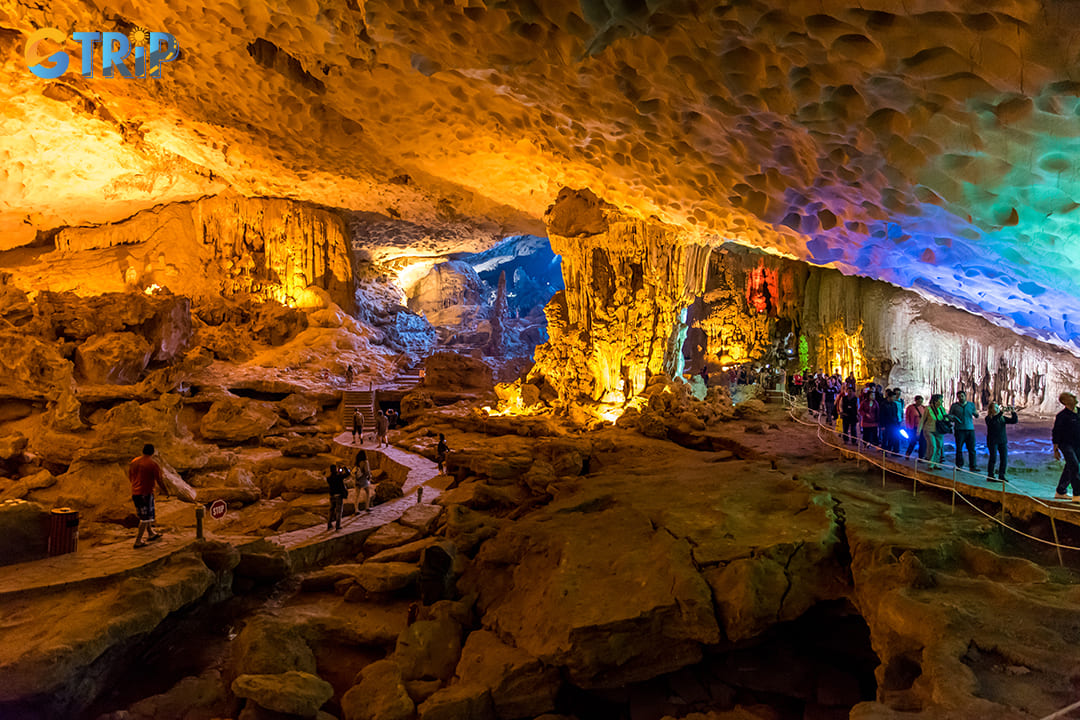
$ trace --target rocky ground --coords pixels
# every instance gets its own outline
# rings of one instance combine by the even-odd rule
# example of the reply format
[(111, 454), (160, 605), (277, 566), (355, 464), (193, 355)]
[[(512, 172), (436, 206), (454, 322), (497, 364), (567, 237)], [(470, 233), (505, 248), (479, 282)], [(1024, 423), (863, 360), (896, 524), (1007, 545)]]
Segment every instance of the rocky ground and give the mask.
[[(702, 718), (732, 720), (804, 718), (1038, 718), (1072, 702), (1077, 655), (1072, 636), (1080, 629), (1080, 577), (1002, 536), (989, 521), (891, 482), (823, 451), (812, 433), (775, 407), (751, 401), (710, 428), (678, 434), (679, 443), (612, 426), (585, 433), (547, 416), (483, 417), (461, 406), (433, 410), (398, 436), (398, 446), (431, 455), (434, 432), (445, 432), (453, 451), (439, 504), (370, 535), (360, 553), (299, 574), (218, 546), (197, 547), (138, 579), (82, 597), (5, 600), (6, 708), (51, 684), (69, 691), (74, 677), (103, 676), (141, 651), (150, 627), (168, 628), (182, 607), (221, 607), (242, 597), (257, 601), (228, 624), (202, 668), (183, 667), (157, 695), (117, 695), (118, 704), (97, 708), (111, 718), (486, 718)], [(652, 413), (676, 429), (688, 404)]]

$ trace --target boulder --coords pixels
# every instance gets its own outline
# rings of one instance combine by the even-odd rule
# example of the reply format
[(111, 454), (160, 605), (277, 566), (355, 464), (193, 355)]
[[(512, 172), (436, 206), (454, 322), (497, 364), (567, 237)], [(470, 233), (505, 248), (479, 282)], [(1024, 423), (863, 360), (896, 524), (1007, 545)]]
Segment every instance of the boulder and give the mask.
[(380, 482), (374, 486), (373, 500), (373, 504), (382, 504), (403, 497), (403, 493), (402, 486), (391, 480)]
[(258, 542), (241, 548), (241, 559), (234, 572), (237, 576), (246, 577), (257, 581), (270, 582), (275, 582), (282, 579), (290, 574), (292, 570), (291, 560), (287, 551), (281, 546), (265, 541)]
[(378, 553), (391, 548), (411, 543), (419, 539), (421, 535), (419, 531), (414, 528), (404, 526), (396, 522), (391, 522), (381, 527), (368, 537), (364, 544), (364, 552)]
[(278, 415), (269, 404), (242, 398), (229, 397), (215, 401), (200, 423), (200, 432), (203, 438), (214, 441), (240, 443), (261, 436), (277, 423)]
[(439, 537), (428, 537), (407, 544), (382, 550), (369, 558), (366, 562), (395, 562), (414, 563), (419, 561), (421, 554), (424, 549), (440, 542)]
[(249, 487), (219, 486), (217, 487), (203, 487), (193, 490), (195, 501), (204, 504), (208, 504), (216, 500), (223, 500), (228, 504), (229, 508), (233, 509), (258, 502), (262, 496), (259, 488)]
[(387, 593), (401, 590), (415, 583), (419, 576), (419, 568), (413, 564), (398, 562), (365, 563), (355, 567), (353, 576), (358, 584), (369, 593)]
[(75, 366), (78, 373), (85, 381), (94, 384), (111, 384), (130, 385), (139, 381), (148, 364), (153, 353), (152, 347), (141, 336), (128, 332), (120, 332), (93, 336), (78, 346), (75, 352)]
[(241, 675), (234, 680), (231, 686), (233, 692), (237, 697), (251, 700), (263, 708), (276, 712), (299, 716), (305, 718), (314, 718), (322, 705), (334, 695), (332, 685), (312, 674), (298, 671), (290, 671), (281, 674)]
[(27, 447), (28, 441), (21, 433), (16, 433), (0, 437), (0, 461), (6, 461), (22, 454), (23, 450)]
[(38, 504), (19, 500), (6, 500), (0, 503), (0, 565), (5, 565), (35, 560), (48, 556), (49, 512)]
[(400, 668), (393, 660), (381, 660), (367, 666), (361, 671), (356, 684), (345, 693), (340, 702), (345, 720), (413, 720), (415, 711), (415, 706), (406, 689)]
[(536, 716), (552, 710), (561, 679), (557, 668), (546, 667), (536, 658), (525, 651), (503, 643), (495, 634), (485, 630), (476, 630), (467, 637), (455, 675), (463, 684), (480, 686), (489, 689), (497, 716), (502, 720)]
[(307, 424), (315, 422), (317, 414), (321, 408), (318, 403), (303, 395), (294, 392), (279, 403), (279, 407), (293, 423), (300, 423)]
[(58, 346), (13, 330), (0, 330), (0, 398), (39, 400), (54, 399), (64, 392), (73, 390), (74, 365), (63, 357)]
[(281, 449), (282, 455), (290, 457), (307, 457), (327, 453), (331, 450), (331, 445), (327, 440), (316, 437), (296, 437), (289, 440)]
[(285, 492), (300, 493), (326, 493), (328, 489), (325, 472), (298, 468), (289, 469), (264, 471), (259, 474), (260, 483), (265, 497), (274, 498)]
[(430, 394), (420, 391), (414, 391), (405, 395), (401, 401), (401, 414), (403, 418), (411, 419), (415, 419), (426, 409), (434, 407), (435, 403)]
[(42, 469), (35, 473), (21, 478), (13, 482), (0, 492), (0, 502), (15, 499), (24, 499), (35, 490), (51, 487), (56, 482), (56, 478), (48, 470)]
[(490, 693), (483, 685), (455, 684), (437, 691), (421, 704), (418, 710), (420, 720), (495, 720), (495, 714)]
[(452, 675), (458, 663), (461, 652), (461, 625), (446, 617), (435, 620), (427, 620), (415, 622), (399, 635), (395, 650), (394, 658), (405, 680), (428, 679), (448, 680)]
[(438, 505), (421, 504), (410, 506), (397, 521), (404, 526), (413, 528), (425, 535), (429, 533), (442, 513), (444, 508)]
[(294, 671), (312, 674), (316, 673), (316, 659), (299, 627), (285, 618), (280, 618), (270, 615), (257, 615), (246, 623), (234, 641), (231, 654), (232, 662), (231, 667), (234, 676), (249, 675), (273, 675)]

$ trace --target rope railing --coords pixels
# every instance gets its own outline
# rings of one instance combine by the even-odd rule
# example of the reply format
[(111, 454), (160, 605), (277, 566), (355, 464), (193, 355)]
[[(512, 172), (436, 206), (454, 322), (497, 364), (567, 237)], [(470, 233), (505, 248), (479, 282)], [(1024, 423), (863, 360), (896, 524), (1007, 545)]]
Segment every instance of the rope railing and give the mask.
[[(1064, 564), (1061, 549), (1080, 551), (1080, 547), (1061, 543), (1056, 527), (1055, 514), (1066, 513), (1080, 513), (1080, 507), (1061, 507), (1049, 504), (1045, 500), (1030, 495), (1001, 480), (1001, 515), (997, 516), (990, 514), (973, 502), (957, 487), (957, 476), (971, 475), (983, 482), (985, 476), (960, 468), (953, 468), (951, 485), (931, 471), (941, 466), (915, 456), (913, 467), (909, 464), (912, 460), (905, 454), (889, 451), (855, 436), (853, 445), (846, 443), (841, 445), (838, 439), (843, 433), (822, 423), (822, 413), (818, 413), (816, 422), (807, 422), (797, 411), (801, 409), (787, 392), (780, 390), (785, 405), (791, 418), (802, 425), (816, 428), (817, 439), (824, 445), (853, 455), (882, 470), (882, 484), (884, 488), (887, 473), (909, 477), (913, 480), (912, 490), (915, 495), (919, 484), (951, 492), (953, 509), (958, 497), (971, 508), (1003, 527), (1027, 539), (1055, 548), (1060, 564)], [(1049, 518), (1054, 537), (1053, 541), (1038, 537), (1010, 525), (1005, 520), (1005, 501), (1008, 494), (1028, 499), (1038, 507)], [(919, 463), (925, 464), (928, 468), (920, 473)]]

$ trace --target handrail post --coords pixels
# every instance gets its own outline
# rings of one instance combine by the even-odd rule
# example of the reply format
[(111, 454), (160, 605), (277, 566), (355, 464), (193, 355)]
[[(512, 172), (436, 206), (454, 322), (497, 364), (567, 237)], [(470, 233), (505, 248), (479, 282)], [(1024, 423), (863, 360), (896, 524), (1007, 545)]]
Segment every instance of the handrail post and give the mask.
[(883, 487), (885, 486), (886, 478), (886, 468), (885, 470), (886, 452), (884, 446), (882, 448), (882, 477)]
[(956, 474), (957, 470), (954, 465), (952, 475), (952, 493), (951, 504), (952, 506), (951, 513), (955, 513), (955, 503), (957, 491), (956, 489), (957, 481)]
[(1001, 486), (1001, 521), (1004, 525), (1006, 516), (1005, 507), (1006, 497), (1007, 495), (1004, 481), (1002, 481)]
[(1054, 507), (1048, 507), (1050, 520), (1055, 543), (1055, 547), (1059, 562), (1059, 566), (1063, 567), (1064, 566), (1060, 543), (1056, 526), (1054, 515)]

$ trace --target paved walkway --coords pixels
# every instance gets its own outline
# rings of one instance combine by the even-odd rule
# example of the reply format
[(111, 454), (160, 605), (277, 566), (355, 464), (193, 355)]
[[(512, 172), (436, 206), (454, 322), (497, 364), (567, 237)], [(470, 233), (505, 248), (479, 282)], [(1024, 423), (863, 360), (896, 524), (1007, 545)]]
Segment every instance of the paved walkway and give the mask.
[[(351, 534), (376, 528), (397, 520), (409, 508), (417, 503), (417, 489), (423, 487), (423, 503), (430, 504), (441, 494), (439, 489), (425, 485), (439, 474), (436, 463), (414, 454), (392, 447), (375, 448), (369, 441), (365, 447), (368, 451), (381, 453), (390, 459), (409, 468), (408, 476), (402, 488), (404, 496), (396, 500), (374, 507), (367, 513), (360, 509), (356, 514), (342, 518), (342, 531), (328, 530), (322, 524), (270, 537), (270, 541), (291, 549), (322, 542), (331, 537)], [(337, 445), (358, 449), (362, 447), (351, 442), (351, 433), (345, 432), (335, 438)], [(357, 492), (352, 490), (349, 497), (355, 500)]]
[[(3, 567), (0, 573), (0, 602), (20, 596), (109, 581), (135, 574), (163, 563), (172, 555), (188, 548), (195, 543), (193, 528), (183, 528), (181, 532), (167, 533), (163, 539), (137, 550), (132, 547), (130, 540), (95, 547), (60, 556)], [(323, 524), (273, 536), (264, 537), (219, 535), (207, 532), (207, 539), (226, 542), (241, 547), (265, 539), (291, 550), (303, 548), (317, 550), (319, 545), (338, 545), (352, 535), (369, 533), (376, 528), (396, 520), (417, 501), (417, 489), (424, 486), (423, 503), (430, 504), (440, 493), (439, 489), (424, 485), (438, 475), (436, 463), (394, 447), (373, 448), (369, 444), (368, 451), (382, 453), (395, 462), (408, 467), (408, 475), (403, 487), (404, 497), (343, 519), (342, 531), (327, 531)], [(334, 439), (338, 445), (355, 448), (347, 431)]]

